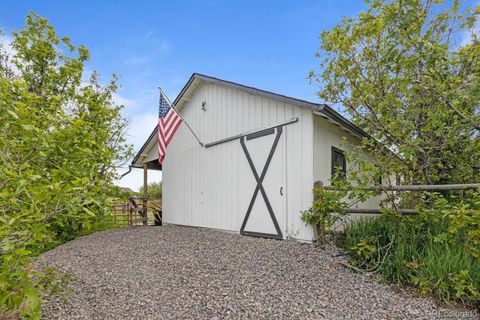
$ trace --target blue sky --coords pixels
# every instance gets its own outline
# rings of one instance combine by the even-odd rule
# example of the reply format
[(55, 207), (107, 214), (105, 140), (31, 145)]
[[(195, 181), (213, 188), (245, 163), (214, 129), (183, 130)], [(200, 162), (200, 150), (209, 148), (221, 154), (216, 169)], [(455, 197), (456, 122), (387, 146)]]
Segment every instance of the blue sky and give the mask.
[[(364, 8), (364, 1), (312, 1), (308, 0), (292, 1), (221, 1), (217, 0), (143, 1), (26, 1), (1, 1), (0, 27), (6, 34), (22, 28), (26, 14), (31, 10), (48, 19), (59, 35), (69, 35), (75, 44), (83, 44), (89, 48), (92, 57), (88, 64), (90, 70), (96, 69), (105, 81), (114, 73), (120, 76), (120, 89), (115, 100), (125, 105), (124, 114), (132, 120), (129, 132), (129, 140), (137, 151), (156, 123), (158, 92), (157, 87), (161, 85), (172, 101), (194, 71), (276, 92), (313, 101), (317, 101), (315, 85), (310, 85), (306, 77), (308, 71), (316, 68), (317, 63), (314, 54), (319, 45), (318, 37), (320, 32), (340, 22), (342, 16), (352, 16)], [(135, 172), (121, 181), (121, 185), (137, 189), (142, 183), (141, 172)], [(151, 173), (151, 180), (160, 180), (160, 174)]]
[[(36, 0), (10, 1), (1, 0), (0, 29), (7, 33), (22, 28), (26, 14), (31, 10), (48, 19), (60, 35), (70, 36), (74, 44), (83, 44), (89, 48), (92, 56), (87, 66), (89, 70), (97, 70), (105, 81), (114, 73), (120, 76), (120, 89), (116, 97), (117, 102), (125, 105), (124, 115), (132, 120), (129, 132), (129, 141), (137, 151), (156, 123), (158, 92), (157, 86), (161, 86), (172, 101), (194, 71), (311, 101), (317, 101), (315, 85), (311, 85), (306, 78), (307, 73), (318, 66), (314, 54), (319, 45), (319, 33), (340, 22), (343, 16), (353, 16), (366, 8), (363, 1), (342, 0), (254, 1), (187, 0), (175, 1), (40, 1)], [(141, 172), (135, 172), (122, 180), (119, 184), (136, 189), (142, 184)], [(152, 180), (160, 180), (159, 173), (152, 175)]]
[(307, 83), (306, 75), (316, 64), (313, 54), (318, 46), (318, 36), (321, 31), (339, 22), (342, 16), (348, 16), (359, 12), (363, 6), (363, 1), (218, 1), (213, 0), (199, 1), (66, 1), (3, 1), (0, 13), (0, 27), (7, 31), (21, 28), (26, 14), (32, 10), (49, 19), (60, 35), (69, 35), (76, 44), (84, 44), (90, 49), (92, 56), (89, 66), (96, 69), (106, 78), (113, 73), (120, 75), (122, 87), (119, 95), (142, 104), (141, 108), (149, 108), (143, 104), (154, 103), (149, 107), (154, 110), (156, 86), (161, 85), (173, 99), (192, 72), (199, 72), (311, 100), (315, 99), (315, 88)]

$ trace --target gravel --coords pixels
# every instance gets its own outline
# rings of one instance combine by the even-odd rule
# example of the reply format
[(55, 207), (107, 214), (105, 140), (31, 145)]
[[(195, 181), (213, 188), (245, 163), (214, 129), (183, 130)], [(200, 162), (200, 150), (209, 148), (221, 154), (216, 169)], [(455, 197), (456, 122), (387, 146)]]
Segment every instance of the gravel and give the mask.
[(323, 251), (309, 244), (292, 241), (281, 241), (241, 236), (237, 234), (191, 227), (164, 226), (160, 227), (133, 227), (101, 232), (74, 240), (42, 255), (40, 261), (73, 276), (69, 284), (72, 290), (66, 300), (57, 296), (44, 301), (43, 315), (45, 319), (291, 319), (404, 319), (477, 318), (479, 314), (474, 311), (438, 308), (431, 301), (407, 296), (375, 282), (370, 277), (348, 271), (339, 263), (334, 251)]

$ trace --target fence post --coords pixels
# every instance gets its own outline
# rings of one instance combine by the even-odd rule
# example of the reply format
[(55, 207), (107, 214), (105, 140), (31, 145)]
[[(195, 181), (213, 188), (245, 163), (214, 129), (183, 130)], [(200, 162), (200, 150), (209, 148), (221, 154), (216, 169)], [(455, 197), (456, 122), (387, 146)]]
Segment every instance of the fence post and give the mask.
[(148, 189), (147, 191), (148, 185), (148, 165), (146, 162), (143, 166), (144, 172), (144, 192), (142, 204), (143, 204), (142, 216), (143, 220), (143, 225), (147, 225), (147, 215), (148, 217), (147, 209), (147, 205)]
[(132, 226), (133, 224), (133, 219), (134, 211), (133, 211), (136, 206), (136, 204), (132, 197), (130, 197), (129, 200), (130, 202), (128, 208), (128, 224)]
[[(324, 237), (323, 233), (319, 228), (318, 226), (314, 226), (314, 233), (317, 246), (318, 245), (323, 244), (323, 237)], [(323, 182), (321, 181), (315, 181), (313, 186), (315, 191), (316, 190), (318, 189), (321, 190), (323, 189)], [(316, 202), (321, 200), (321, 196), (314, 192), (314, 202)]]

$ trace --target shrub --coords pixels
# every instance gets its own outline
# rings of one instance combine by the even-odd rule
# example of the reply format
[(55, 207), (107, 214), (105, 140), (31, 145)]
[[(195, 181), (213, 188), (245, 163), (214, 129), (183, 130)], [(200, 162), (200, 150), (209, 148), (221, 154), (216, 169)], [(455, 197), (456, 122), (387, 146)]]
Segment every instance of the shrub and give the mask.
[[(147, 195), (149, 199), (161, 199), (162, 197), (162, 182), (151, 182), (153, 183), (149, 183), (147, 187)], [(139, 189), (139, 190), (138, 194), (143, 197), (144, 193), (144, 189), (142, 185)]]
[(95, 72), (88, 81), (84, 81), (84, 63), (89, 57), (88, 50), (82, 46), (74, 47), (68, 37), (58, 38), (52, 26), (44, 19), (34, 14), (28, 14), (25, 29), (14, 33), (12, 45), (14, 53), (9, 54), (0, 47), (0, 157), (0, 316), (17, 309), (23, 317), (39, 318), (41, 300), (38, 291), (41, 274), (32, 274), (29, 264), (33, 256), (58, 244), (96, 229), (108, 227), (110, 212), (108, 207), (109, 199), (119, 191), (111, 184), (116, 175), (115, 170), (130, 156), (130, 147), (125, 144), (124, 133), (127, 124), (120, 114), (121, 107), (113, 102), (112, 95), (117, 88), (115, 79), (105, 86), (101, 85)]
[(453, 224), (448, 218), (442, 219), (425, 219), (423, 212), (420, 216), (410, 217), (403, 217), (399, 222), (396, 217), (385, 215), (374, 218), (365, 218), (353, 223), (347, 228), (345, 248), (348, 253), (353, 264), (368, 271), (377, 273), (385, 281), (399, 285), (408, 285), (416, 287), (424, 294), (431, 294), (444, 300), (459, 300), (471, 303), (478, 303), (480, 299), (480, 262), (471, 243), (467, 236), (462, 235), (466, 230), (459, 231), (456, 236), (448, 237), (449, 231)]
[(316, 228), (318, 238), (317, 241), (325, 243), (326, 233), (330, 230), (335, 223), (343, 221), (346, 214), (345, 212), (346, 204), (340, 201), (344, 196), (344, 192), (332, 192), (321, 189), (314, 189), (313, 192), (317, 200), (313, 201), (312, 206), (306, 210), (301, 212), (301, 218), (303, 222)]

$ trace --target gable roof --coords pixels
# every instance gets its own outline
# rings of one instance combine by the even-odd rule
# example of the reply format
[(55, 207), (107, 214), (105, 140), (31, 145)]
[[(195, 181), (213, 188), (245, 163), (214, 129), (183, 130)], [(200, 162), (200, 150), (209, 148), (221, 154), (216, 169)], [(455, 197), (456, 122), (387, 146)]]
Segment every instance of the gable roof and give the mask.
[[(289, 104), (304, 109), (312, 110), (314, 113), (319, 115), (336, 124), (352, 134), (359, 137), (365, 137), (369, 136), (365, 132), (332, 108), (325, 104), (321, 104), (299, 99), (241, 84), (197, 73), (193, 73), (172, 104), (178, 109), (188, 100), (188, 94), (191, 94), (190, 89), (197, 87), (200, 83), (204, 82), (216, 84), (244, 91), (252, 94), (261, 96)], [(150, 142), (155, 136), (157, 128), (154, 129), (131, 163), (134, 168), (135, 164)]]
[(362, 137), (366, 137), (367, 135), (364, 131), (352, 123), (332, 108), (325, 104), (321, 104), (295, 98), (280, 94), (233, 82), (197, 73), (194, 72), (173, 103), (177, 107), (182, 104), (182, 100), (185, 96), (185, 94), (192, 85), (194, 85), (200, 81), (217, 84), (237, 89), (268, 98), (286, 103), (300, 108), (307, 109), (317, 112), (322, 115), (343, 127), (355, 135)]

